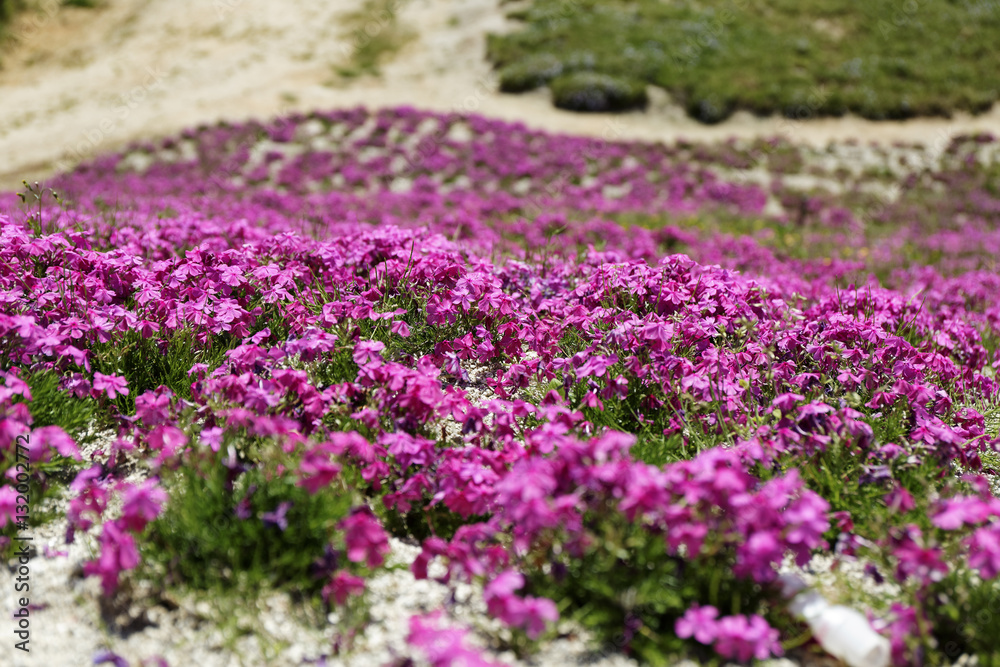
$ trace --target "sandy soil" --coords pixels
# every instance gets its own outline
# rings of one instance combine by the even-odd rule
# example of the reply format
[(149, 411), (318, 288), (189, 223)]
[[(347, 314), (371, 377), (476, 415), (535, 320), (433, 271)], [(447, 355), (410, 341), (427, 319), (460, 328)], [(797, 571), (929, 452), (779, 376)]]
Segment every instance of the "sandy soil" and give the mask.
[[(406, 104), (428, 109), (471, 111), (526, 123), (546, 130), (617, 138), (718, 140), (724, 138), (784, 135), (796, 141), (818, 145), (854, 138), (864, 142), (904, 141), (943, 145), (952, 134), (974, 130), (1000, 131), (1000, 106), (983, 116), (877, 123), (851, 117), (797, 122), (781, 118), (756, 118), (743, 113), (718, 126), (705, 126), (691, 120), (659, 90), (647, 111), (616, 115), (581, 115), (553, 109), (545, 91), (516, 96), (499, 94), (485, 55), (485, 32), (510, 29), (497, 0), (398, 0), (398, 21), (417, 34), (383, 70), (382, 76), (344, 82), (333, 71), (348, 60), (356, 38), (343, 36), (345, 15), (361, 10), (364, 0), (169, 0), (105, 0), (99, 9), (58, 8), (59, 0), (42, 0), (39, 13), (26, 15), (12, 30), (19, 42), (2, 50), (4, 68), (0, 73), (0, 189), (16, 188), (22, 178), (38, 179), (98, 153), (113, 150), (134, 139), (162, 136), (199, 123), (278, 115), (287, 111), (364, 105), (370, 108)], [(380, 30), (383, 23), (373, 14), (369, 30)]]

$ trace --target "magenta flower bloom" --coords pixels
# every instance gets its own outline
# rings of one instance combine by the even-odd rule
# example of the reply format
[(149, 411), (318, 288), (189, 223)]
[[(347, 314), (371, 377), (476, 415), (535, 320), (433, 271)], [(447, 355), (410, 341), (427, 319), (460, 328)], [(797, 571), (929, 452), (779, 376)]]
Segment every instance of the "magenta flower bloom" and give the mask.
[(212, 452), (217, 452), (220, 450), (224, 433), (223, 429), (219, 427), (211, 427), (209, 428), (203, 429), (199, 435), (200, 440), (210, 448)]
[(0, 528), (6, 527), (8, 522), (16, 522), (16, 517), (15, 513), (17, 502), (16, 500), (17, 492), (13, 486), (0, 486)]
[(983, 579), (994, 579), (1000, 572), (1000, 524), (994, 523), (977, 529), (967, 541), (969, 552), (969, 565), (978, 570)]
[(995, 503), (972, 497), (961, 496), (948, 499), (940, 503), (938, 511), (932, 518), (933, 525), (946, 530), (956, 530), (965, 525), (978, 525), (997, 513)]
[(717, 637), (713, 648), (720, 656), (745, 662), (755, 658), (763, 660), (773, 656), (780, 656), (784, 653), (778, 640), (779, 634), (777, 630), (772, 628), (761, 616), (753, 615), (749, 618), (743, 615), (721, 617), (716, 625)]
[(149, 434), (148, 439), (149, 447), (154, 451), (159, 452), (158, 460), (162, 461), (175, 456), (184, 448), (188, 441), (187, 435), (173, 424), (164, 424), (154, 428)]
[(685, 612), (683, 616), (675, 622), (675, 632), (679, 638), (693, 638), (700, 643), (708, 645), (714, 642), (717, 636), (716, 620), (719, 611), (713, 606), (700, 606), (695, 604)]
[(163, 386), (158, 391), (148, 391), (136, 397), (136, 416), (143, 421), (145, 425), (152, 427), (167, 422), (170, 417), (171, 400), (173, 395), (171, 391)]
[(381, 565), (390, 548), (387, 534), (367, 508), (355, 511), (340, 522), (339, 527), (344, 533), (348, 559), (352, 562), (364, 562), (368, 568), (375, 568)]
[(524, 587), (524, 578), (522, 574), (514, 570), (508, 570), (496, 576), (484, 589), (484, 598), (487, 603), (488, 614), (499, 617), (505, 612), (508, 599), (514, 596), (514, 592)]
[[(746, 160), (733, 148), (606, 142), (554, 135), (476, 116), (404, 110), (340, 110), (207, 128), (96, 160), (54, 180), (72, 204), (42, 207), (43, 234), (0, 212), (0, 399), (0, 452), (12, 462), (17, 435), (30, 434), (28, 461), (80, 455), (67, 433), (42, 423), (25, 379), (53, 372), (67, 397), (93, 398), (118, 427), (71, 486), (67, 536), (105, 520), (100, 557), (87, 567), (110, 590), (137, 556), (134, 543), (168, 500), (155, 481), (126, 486), (113, 480), (125, 459), (167, 474), (209, 461), (221, 465), (228, 493), (257, 457), (236, 458), (248, 437), (279, 458), (276, 474), (315, 494), (344, 484), (342, 467), (351, 466), (391, 511), (448, 515), (463, 525), (450, 540), (428, 538), (412, 567), (417, 577), (442, 567), (441, 582), (484, 582), (488, 611), (513, 628), (538, 638), (557, 617), (554, 602), (523, 595), (525, 578), (544, 565), (562, 583), (572, 563), (596, 555), (610, 526), (629, 536), (620, 558), (630, 561), (632, 545), (653, 541), (698, 571), (709, 554), (726, 577), (770, 583), (786, 558), (805, 564), (834, 520), (841, 533), (834, 554), (885, 548), (909, 596), (951, 573), (972, 569), (988, 580), (1000, 574), (1000, 507), (985, 478), (964, 478), (970, 497), (953, 495), (949, 475), (934, 480), (933, 535), (891, 524), (884, 535), (869, 535), (805, 486), (797, 471), (822, 466), (835, 451), (857, 457), (861, 484), (888, 483), (885, 505), (901, 516), (918, 504), (892, 477), (897, 467), (982, 470), (984, 448), (997, 446), (977, 405), (998, 396), (1000, 359), (990, 343), (1000, 331), (1000, 207), (980, 158), (996, 153), (995, 137), (956, 138), (927, 179), (917, 179), (879, 214), (902, 222), (884, 245), (868, 248), (852, 204), (857, 179), (848, 175), (843, 194), (805, 195), (775, 172), (761, 185), (737, 182)], [(136, 397), (135, 416), (117, 414), (117, 399), (136, 389), (125, 377), (91, 372), (98, 346), (116, 349), (136, 340), (154, 365), (184, 334), (201, 362), (189, 368), (182, 398), (160, 387)], [(328, 601), (346, 604), (365, 584), (356, 573), (385, 562), (388, 539), (372, 513), (361, 509), (344, 520), (321, 569)], [(694, 605), (675, 624), (676, 632), (740, 661), (777, 653), (775, 631), (756, 615), (721, 617), (716, 609)], [(802, 258), (777, 250), (768, 236), (619, 225), (630, 216), (774, 217), (763, 206), (771, 198), (813, 231), (801, 236)], [(444, 627), (435, 616), (412, 621), (413, 651), (436, 666), (481, 664), (461, 629)], [(601, 429), (619, 411), (638, 432), (653, 426), (688, 454), (707, 441), (741, 440), (662, 467), (647, 466), (628, 452), (636, 437)], [(892, 642), (900, 649), (911, 634), (934, 635), (930, 620), (897, 608)], [(913, 420), (891, 443), (877, 442), (871, 423), (892, 410)], [(290, 530), (288, 501), (259, 507), (264, 525)], [(0, 492), (0, 522), (8, 525), (16, 508), (9, 465)], [(252, 486), (229, 504), (235, 517), (255, 520)], [(180, 139), (199, 156), (199, 170), (175, 162)], [(847, 277), (889, 274), (891, 289), (873, 278), (844, 289)], [(114, 225), (101, 212), (109, 200), (122, 202)], [(851, 259), (832, 258), (818, 240), (840, 246)], [(129, 156), (137, 150), (150, 165), (139, 173)], [(633, 616), (621, 635), (628, 639), (643, 626)], [(353, 419), (364, 433), (336, 433)], [(421, 342), (403, 318), (419, 323)], [(187, 448), (189, 433), (206, 446)], [(949, 184), (940, 194), (926, 184)]]
[(101, 552), (97, 560), (85, 563), (83, 567), (84, 573), (89, 576), (98, 575), (101, 579), (103, 591), (106, 596), (112, 595), (117, 588), (120, 572), (135, 568), (139, 562), (139, 554), (132, 536), (120, 528), (117, 522), (111, 521), (104, 524), (100, 539), (101, 547)]
[(314, 494), (331, 483), (338, 477), (341, 471), (341, 465), (330, 461), (328, 454), (320, 448), (316, 448), (307, 453), (299, 465), (299, 472), (300, 478), (297, 485), (307, 489), (310, 494)]
[(418, 649), (423, 653), (431, 667), (506, 667), (505, 665), (487, 659), (477, 650), (468, 646), (465, 640), (468, 634), (466, 629), (458, 627), (442, 627), (440, 610), (424, 616), (412, 616), (409, 625), (409, 632), (406, 639), (408, 644)]
[(536, 639), (543, 633), (549, 623), (555, 622), (559, 617), (558, 611), (553, 601), (545, 598), (526, 597), (522, 599), (513, 593), (524, 586), (524, 576), (513, 570), (506, 570), (494, 578), (484, 589), (484, 599), (487, 603), (488, 613), (510, 626), (523, 628), (531, 639)]
[(353, 355), (354, 361), (360, 366), (378, 365), (382, 360), (380, 352), (385, 348), (384, 343), (377, 341), (361, 341), (356, 346)]
[(322, 594), (325, 601), (329, 602), (331, 596), (337, 605), (343, 605), (349, 597), (356, 596), (363, 594), (365, 590), (365, 582), (362, 578), (344, 571), (338, 571), (333, 576), (330, 581), (323, 589)]
[(550, 623), (556, 622), (560, 617), (555, 603), (551, 600), (546, 598), (526, 597), (523, 602), (523, 607), (521, 613), (523, 617), (517, 625), (524, 628), (529, 638), (536, 639), (542, 634)]
[(54, 449), (59, 455), (81, 461), (81, 454), (74, 440), (59, 426), (48, 426), (37, 429), (31, 434), (28, 445), (29, 459), (32, 462), (51, 459), (50, 449)]
[(142, 531), (148, 522), (152, 521), (158, 516), (167, 500), (167, 493), (157, 485), (157, 480), (150, 479), (137, 486), (127, 484), (122, 495), (123, 509), (120, 521), (127, 530), (137, 533)]
[(114, 399), (119, 395), (128, 395), (129, 391), (127, 388), (127, 381), (124, 377), (113, 375), (105, 375), (99, 372), (95, 374), (92, 386), (95, 392), (105, 392), (109, 399)]
[(124, 657), (109, 651), (104, 651), (94, 656), (93, 661), (93, 665), (111, 664), (115, 667), (129, 667), (129, 663)]

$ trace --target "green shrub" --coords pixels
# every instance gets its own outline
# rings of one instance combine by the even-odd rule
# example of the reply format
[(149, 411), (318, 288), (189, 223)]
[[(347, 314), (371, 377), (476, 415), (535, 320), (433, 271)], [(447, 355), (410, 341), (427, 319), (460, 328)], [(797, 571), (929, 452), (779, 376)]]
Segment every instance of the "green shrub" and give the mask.
[(196, 346), (194, 334), (187, 330), (172, 333), (170, 339), (144, 338), (140, 333), (131, 331), (114, 343), (105, 343), (94, 345), (92, 367), (95, 372), (123, 376), (127, 379), (129, 391), (128, 395), (116, 397), (114, 403), (123, 414), (132, 414), (135, 410), (135, 397), (164, 385), (181, 398), (189, 398), (192, 379), (188, 374), (194, 363), (206, 363), (212, 371), (225, 359), (225, 352), (237, 346), (241, 340), (224, 333), (211, 337), (204, 347)]
[[(323, 559), (334, 537), (336, 523), (347, 516), (356, 498), (354, 492), (327, 487), (314, 494), (295, 484), (291, 476), (253, 466), (241, 474), (224, 464), (220, 454), (182, 466), (164, 482), (171, 497), (162, 515), (149, 526), (143, 540), (144, 563), (151, 564), (167, 585), (179, 585), (201, 590), (227, 590), (237, 583), (252, 590), (263, 585), (280, 586), (315, 595), (326, 581), (317, 575), (312, 564)], [(278, 508), (283, 503), (289, 503), (284, 528), (269, 524), (261, 516)]]
[(645, 107), (648, 102), (645, 85), (640, 82), (622, 79), (612, 76), (591, 72), (577, 72), (555, 78), (551, 84), (553, 100), (556, 107), (576, 111), (594, 112), (617, 111)]
[(501, 69), (499, 74), (501, 91), (515, 93), (529, 91), (545, 85), (551, 80), (563, 73), (564, 69), (563, 63), (554, 55), (546, 53), (534, 55)]
[(49, 370), (22, 375), (31, 389), (32, 399), (27, 405), (34, 421), (32, 427), (36, 429), (47, 426), (59, 426), (77, 441), (86, 434), (95, 416), (96, 402), (90, 398), (78, 399), (60, 388), (60, 376), (56, 371)]
[(587, 524), (594, 529), (593, 547), (580, 559), (552, 550), (537, 559), (546, 566), (527, 572), (529, 594), (556, 600), (562, 616), (577, 620), (604, 648), (627, 652), (642, 664), (659, 666), (675, 664), (679, 656), (692, 656), (712, 665), (713, 651), (676, 636), (675, 623), (694, 603), (711, 604), (723, 614), (763, 614), (773, 626), (792, 633), (800, 630), (793, 619), (772, 603), (778, 596), (777, 589), (732, 575), (732, 553), (725, 548), (709, 547), (700, 558), (690, 559), (668, 554), (664, 538), (617, 517), (587, 515)]
[(733, 105), (714, 96), (703, 97), (701, 96), (694, 96), (687, 101), (686, 108), (688, 115), (706, 124), (715, 124), (726, 120), (734, 111)]
[(963, 654), (977, 655), (981, 667), (995, 667), (1000, 665), (1000, 651), (997, 647), (997, 638), (1000, 634), (1000, 606), (997, 601), (1000, 597), (1000, 584), (997, 580), (983, 581), (972, 572), (951, 573), (942, 581), (936, 584), (931, 594), (931, 601), (925, 608), (932, 622), (936, 639), (941, 650), (951, 661)]

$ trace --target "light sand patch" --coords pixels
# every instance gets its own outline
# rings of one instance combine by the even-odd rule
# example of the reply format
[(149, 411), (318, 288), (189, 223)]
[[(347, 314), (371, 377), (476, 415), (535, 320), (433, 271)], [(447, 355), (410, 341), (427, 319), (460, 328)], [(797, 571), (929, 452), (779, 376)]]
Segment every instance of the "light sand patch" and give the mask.
[(400, 0), (397, 22), (417, 33), (382, 70), (382, 76), (339, 81), (334, 69), (349, 58), (355, 37), (344, 36), (344, 18), (364, 6), (363, 0), (335, 0), (319, 3), (306, 0), (170, 0), (107, 0), (99, 10), (61, 9), (52, 15), (27, 16), (13, 29), (24, 41), (4, 56), (5, 69), (0, 72), (0, 189), (16, 188), (22, 178), (41, 178), (96, 154), (120, 148), (129, 141), (171, 135), (186, 127), (228, 119), (266, 118), (296, 110), (364, 106), (375, 108), (406, 104), (430, 110), (476, 112), (548, 130), (616, 139), (675, 140), (714, 140), (783, 135), (792, 140), (819, 146), (854, 138), (864, 142), (918, 142), (943, 146), (956, 133), (1000, 130), (1000, 107), (985, 115), (897, 122), (874, 122), (852, 117), (797, 121), (739, 113), (725, 123), (708, 127), (689, 118), (660, 90), (647, 111), (621, 114), (576, 114), (552, 108), (546, 90), (522, 95), (501, 95), (485, 55), (485, 33), (512, 29), (497, 0)]

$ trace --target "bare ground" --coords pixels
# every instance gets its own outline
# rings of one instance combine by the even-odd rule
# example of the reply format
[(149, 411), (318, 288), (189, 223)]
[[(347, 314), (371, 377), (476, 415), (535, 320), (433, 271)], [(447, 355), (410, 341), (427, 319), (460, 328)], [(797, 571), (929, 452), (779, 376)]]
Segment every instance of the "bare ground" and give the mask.
[[(681, 137), (697, 140), (783, 135), (795, 141), (819, 146), (851, 139), (884, 143), (902, 141), (943, 146), (952, 134), (974, 131), (1000, 131), (1000, 105), (986, 115), (876, 123), (853, 117), (796, 121), (739, 114), (719, 125), (705, 126), (690, 119), (661, 91), (653, 90), (653, 102), (646, 111), (615, 115), (569, 113), (552, 108), (546, 90), (517, 96), (499, 94), (485, 54), (485, 32), (510, 29), (498, 0), (398, 0), (398, 22), (416, 34), (383, 68), (381, 76), (341, 79), (334, 70), (349, 60), (359, 38), (344, 34), (345, 17), (352, 12), (365, 12), (363, 0), (211, 0), (106, 0), (96, 9), (60, 8), (58, 0), (42, 0), (39, 12), (24, 16), (11, 30), (17, 42), (3, 48), (0, 75), (0, 190), (17, 188), (23, 178), (41, 179), (90, 156), (118, 148), (133, 140), (164, 136), (201, 123), (278, 115), (289, 111), (362, 105), (372, 108), (401, 105), (444, 111), (472, 111), (552, 131), (616, 138), (670, 141)], [(371, 34), (384, 30), (386, 21), (373, 11), (366, 25)]]

